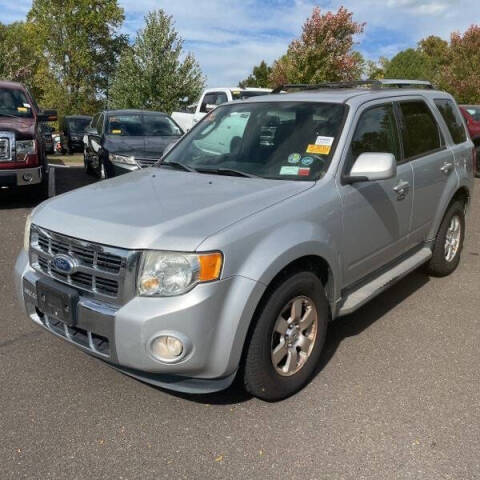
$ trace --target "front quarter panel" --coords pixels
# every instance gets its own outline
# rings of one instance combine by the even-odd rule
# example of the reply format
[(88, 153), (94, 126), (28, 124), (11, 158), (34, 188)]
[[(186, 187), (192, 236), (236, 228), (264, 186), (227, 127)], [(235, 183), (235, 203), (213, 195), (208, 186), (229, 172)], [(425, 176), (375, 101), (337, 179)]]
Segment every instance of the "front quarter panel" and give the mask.
[(197, 249), (201, 251), (221, 249), (225, 255), (223, 278), (238, 275), (260, 282), (267, 286), (284, 267), (303, 256), (315, 255), (324, 259), (329, 265), (334, 281), (330, 299), (332, 303), (339, 295), (339, 286), (341, 282), (337, 246), (342, 230), (340, 200), (333, 181), (324, 178), (311, 188), (274, 206), (261, 211), (206, 239)]

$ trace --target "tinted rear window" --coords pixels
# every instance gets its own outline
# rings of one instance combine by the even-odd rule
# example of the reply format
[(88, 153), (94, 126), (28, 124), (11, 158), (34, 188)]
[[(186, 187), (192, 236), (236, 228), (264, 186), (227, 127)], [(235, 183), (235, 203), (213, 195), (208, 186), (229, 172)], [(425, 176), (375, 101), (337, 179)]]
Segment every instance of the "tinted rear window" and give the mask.
[(462, 118), (460, 114), (454, 104), (451, 100), (443, 100), (435, 100), (435, 103), (439, 110), (442, 116), (446, 123), (450, 133), (455, 144), (459, 144), (465, 142), (467, 138)]
[(431, 111), (423, 101), (417, 101), (401, 102), (399, 105), (403, 118), (402, 135), (405, 157), (408, 159), (432, 152), (441, 148), (442, 142), (439, 129)]

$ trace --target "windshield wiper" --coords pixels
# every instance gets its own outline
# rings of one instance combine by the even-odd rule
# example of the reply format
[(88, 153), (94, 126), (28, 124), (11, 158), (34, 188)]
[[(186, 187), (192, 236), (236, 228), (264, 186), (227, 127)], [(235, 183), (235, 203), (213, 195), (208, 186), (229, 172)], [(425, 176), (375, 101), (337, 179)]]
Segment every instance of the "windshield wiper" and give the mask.
[(251, 174), (243, 171), (234, 169), (226, 168), (211, 169), (205, 168), (200, 168), (202, 169), (197, 169), (198, 172), (203, 173), (212, 174), (229, 175), (233, 175), (241, 177), (256, 178), (261, 178), (257, 175)]
[(196, 172), (197, 170), (184, 164), (180, 162), (174, 161), (171, 161), (167, 162), (162, 162), (157, 165), (160, 166), (171, 166), (172, 168), (176, 168), (185, 171), (192, 172)]

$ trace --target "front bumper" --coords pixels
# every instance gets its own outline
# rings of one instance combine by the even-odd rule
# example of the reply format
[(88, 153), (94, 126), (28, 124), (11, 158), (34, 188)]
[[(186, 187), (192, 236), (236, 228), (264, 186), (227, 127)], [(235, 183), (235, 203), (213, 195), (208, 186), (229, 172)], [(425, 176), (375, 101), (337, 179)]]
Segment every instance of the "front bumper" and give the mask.
[[(68, 327), (38, 312), (35, 283), (42, 276), (29, 266), (27, 254), (22, 250), (16, 265), (16, 286), (19, 299), (27, 314), (35, 323), (131, 376), (161, 387), (189, 393), (206, 393), (221, 390), (228, 387), (235, 377), (251, 318), (264, 290), (263, 285), (243, 277), (233, 277), (214, 283), (199, 285), (187, 294), (178, 297), (162, 298), (150, 298), (136, 297), (121, 307), (110, 306), (82, 295), (77, 307), (77, 322), (74, 327)], [(184, 340), (185, 350), (177, 361), (170, 363), (163, 363), (153, 357), (148, 349), (152, 339), (163, 334), (172, 334)]]
[(42, 167), (36, 167), (34, 168), (29, 168), (6, 170), (0, 170), (0, 187), (7, 187), (24, 186), (37, 184), (41, 183), (42, 179)]

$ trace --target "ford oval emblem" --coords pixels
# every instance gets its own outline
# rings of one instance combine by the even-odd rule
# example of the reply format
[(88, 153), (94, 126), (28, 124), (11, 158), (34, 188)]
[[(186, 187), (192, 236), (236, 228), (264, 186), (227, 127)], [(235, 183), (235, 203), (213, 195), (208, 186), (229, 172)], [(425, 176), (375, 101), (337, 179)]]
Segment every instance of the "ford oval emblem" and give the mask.
[(77, 268), (77, 264), (76, 260), (69, 256), (64, 254), (55, 255), (52, 262), (55, 269), (62, 273), (69, 275), (75, 272)]

